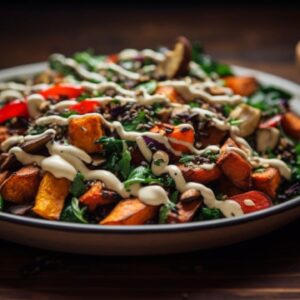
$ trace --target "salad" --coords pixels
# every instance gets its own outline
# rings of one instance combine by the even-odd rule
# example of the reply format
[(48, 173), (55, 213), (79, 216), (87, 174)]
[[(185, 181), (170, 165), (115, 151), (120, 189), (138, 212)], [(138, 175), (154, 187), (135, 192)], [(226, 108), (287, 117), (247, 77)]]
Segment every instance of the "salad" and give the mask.
[(261, 85), (256, 78), (235, 75), (230, 66), (219, 63), (206, 54), (198, 43), (192, 44), (184, 37), (179, 37), (172, 49), (161, 47), (156, 50), (147, 49), (143, 50), (126, 49), (116, 54), (106, 55), (96, 55), (91, 51), (80, 52), (71, 57), (55, 54), (49, 58), (49, 69), (33, 76), (0, 83), (0, 140), (1, 144), (0, 167), (0, 208), (3, 212), (37, 218), (59, 221), (105, 225), (126, 225), (182, 223), (239, 216), (261, 210), (290, 199), (300, 194), (300, 118), (290, 110), (289, 101), (293, 96), (278, 87)]

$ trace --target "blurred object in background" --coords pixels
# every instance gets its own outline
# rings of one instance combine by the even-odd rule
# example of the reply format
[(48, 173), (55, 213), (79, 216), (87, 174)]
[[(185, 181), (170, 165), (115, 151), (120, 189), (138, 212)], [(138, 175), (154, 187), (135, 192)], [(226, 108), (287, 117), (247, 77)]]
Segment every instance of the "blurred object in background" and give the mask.
[(300, 41), (299, 41), (296, 46), (296, 62), (299, 70), (300, 72)]
[(300, 1), (294, 1), (260, 1), (254, 0), (244, 5), (239, 1), (222, 1), (216, 0), (211, 4), (200, 1), (121, 1), (107, 2), (86, 0), (82, 1), (54, 1), (42, 2), (28, 1), (7, 1), (1, 4), (0, 19), (0, 30), (1, 47), (0, 68), (46, 60), (51, 53), (58, 52), (69, 55), (75, 52), (89, 48), (94, 49), (96, 53), (113, 53), (125, 48), (136, 48), (140, 49), (160, 45), (172, 46), (174, 39), (180, 35), (184, 35), (193, 40), (200, 40), (208, 52), (219, 59), (225, 62), (237, 64), (272, 72), (294, 80), (298, 75), (294, 62), (294, 50), (300, 36)]

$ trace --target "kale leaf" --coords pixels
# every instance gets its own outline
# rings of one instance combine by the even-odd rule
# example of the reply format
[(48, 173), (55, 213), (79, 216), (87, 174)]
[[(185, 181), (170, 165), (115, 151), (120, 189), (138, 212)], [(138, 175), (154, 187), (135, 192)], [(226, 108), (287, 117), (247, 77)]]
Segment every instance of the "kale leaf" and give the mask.
[(60, 219), (62, 221), (80, 223), (88, 223), (88, 221), (86, 219), (86, 211), (87, 211), (86, 207), (80, 208), (79, 204), (79, 200), (75, 197), (73, 197), (71, 201), (67, 204), (62, 213)]
[(75, 177), (72, 183), (70, 190), (71, 194), (75, 197), (79, 197), (84, 193), (86, 189), (86, 185), (84, 181), (84, 176), (79, 172), (78, 172)]
[(109, 137), (103, 136), (96, 142), (102, 144), (103, 144), (103, 155), (106, 159), (106, 163), (104, 164), (103, 168), (108, 170), (116, 174), (121, 176), (123, 179), (127, 179), (132, 169), (131, 164), (132, 157), (130, 152), (127, 148), (127, 145), (125, 141), (113, 137)]
[(226, 76), (233, 75), (233, 73), (229, 65), (219, 63), (213, 59), (208, 55), (204, 53), (204, 50), (200, 43), (194, 43), (192, 49), (192, 60), (198, 64), (203, 70), (206, 74), (210, 75), (215, 73), (222, 77)]
[(154, 175), (149, 168), (142, 166), (140, 166), (131, 171), (131, 172), (128, 177), (128, 178), (124, 183), (126, 189), (130, 189), (129, 188), (131, 185), (139, 183), (140, 184), (161, 184), (162, 182), (162, 180)]

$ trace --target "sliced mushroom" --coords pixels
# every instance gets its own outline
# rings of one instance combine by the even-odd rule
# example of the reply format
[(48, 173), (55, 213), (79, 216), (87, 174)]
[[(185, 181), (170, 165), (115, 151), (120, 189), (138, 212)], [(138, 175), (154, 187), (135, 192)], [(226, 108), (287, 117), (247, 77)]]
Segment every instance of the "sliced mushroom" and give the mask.
[(173, 78), (177, 76), (186, 75), (188, 71), (189, 67), (189, 64), (191, 60), (191, 45), (188, 39), (184, 37), (179, 37), (176, 44), (175, 45), (174, 50), (169, 52), (166, 57), (166, 60), (162, 62), (159, 68), (162, 73), (169, 78)]
[(191, 202), (195, 200), (200, 199), (201, 195), (201, 194), (198, 190), (194, 189), (190, 189), (186, 191), (181, 194), (180, 199), (181, 202)]
[(280, 134), (279, 130), (276, 128), (259, 128), (256, 134), (256, 147), (257, 151), (262, 152), (264, 152), (268, 150), (269, 149), (271, 150), (275, 148), (278, 143)]
[(256, 129), (259, 123), (261, 116), (261, 111), (248, 105), (243, 103), (243, 104), (238, 105), (230, 114), (229, 118), (232, 119), (240, 120), (242, 122), (239, 126), (240, 131), (239, 134), (240, 136), (244, 137), (248, 136), (253, 133)]
[[(54, 135), (52, 132), (48, 132), (48, 133), (40, 135), (35, 139), (30, 140), (26, 141), (20, 145), (20, 148), (26, 152), (30, 154), (34, 154), (42, 150), (45, 145), (50, 141), (53, 139)], [(1, 165), (0, 170), (2, 172), (6, 170), (16, 169), (17, 165), (18, 167), (18, 162), (16, 158), (13, 154), (9, 153), (7, 157), (6, 157)]]
[(33, 204), (31, 203), (27, 204), (23, 204), (10, 206), (6, 211), (12, 214), (19, 215), (25, 215), (30, 212), (33, 207)]
[(52, 132), (51, 132), (41, 135), (35, 139), (30, 140), (26, 141), (20, 146), (24, 151), (28, 153), (33, 154), (37, 152), (41, 151), (46, 144), (53, 139), (54, 135)]
[(158, 113), (157, 111), (158, 118), (159, 116), (160, 121), (164, 122), (168, 122), (169, 119), (171, 115), (172, 110), (173, 109), (169, 108), (163, 107), (165, 108), (160, 109)]

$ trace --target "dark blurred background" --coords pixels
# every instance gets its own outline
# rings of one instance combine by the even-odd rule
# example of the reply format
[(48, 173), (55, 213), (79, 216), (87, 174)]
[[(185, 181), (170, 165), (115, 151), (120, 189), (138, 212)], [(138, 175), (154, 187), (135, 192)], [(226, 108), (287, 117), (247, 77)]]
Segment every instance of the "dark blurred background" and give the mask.
[(100, 53), (108, 53), (118, 51), (125, 47), (142, 48), (163, 45), (171, 46), (178, 35), (185, 35), (192, 40), (201, 40), (205, 46), (206, 50), (221, 60), (273, 72), (297, 81), (298, 74), (294, 65), (294, 52), (295, 46), (300, 37), (300, 1), (271, 1), (258, 1), (254, 0), (246, 4), (240, 1), (216, 1), (212, 3), (200, 1), (97, 1), (86, 0), (82, 1), (12, 1), (1, 4), (0, 19), (0, 39), (1, 45), (0, 68), (46, 60), (49, 55), (54, 52), (60, 52), (70, 54), (76, 51), (91, 48)]

